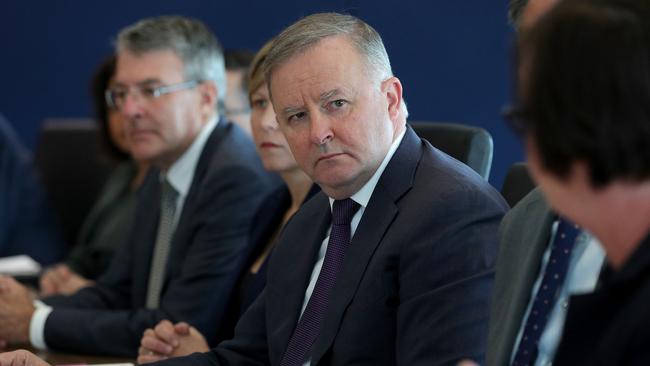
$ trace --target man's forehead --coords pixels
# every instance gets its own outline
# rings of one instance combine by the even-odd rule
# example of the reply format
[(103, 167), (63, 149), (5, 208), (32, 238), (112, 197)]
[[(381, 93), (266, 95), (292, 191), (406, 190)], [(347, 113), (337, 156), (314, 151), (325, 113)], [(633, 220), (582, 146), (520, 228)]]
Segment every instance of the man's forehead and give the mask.
[(310, 49), (294, 56), (275, 68), (271, 75), (271, 91), (274, 101), (285, 101), (293, 99), (309, 98), (315, 100), (323, 99), (323, 94), (342, 93), (350, 93), (354, 87), (354, 81), (363, 70), (359, 58), (350, 52), (357, 50), (344, 50), (334, 47), (338, 40), (332, 38), (332, 42), (328, 42), (329, 39), (325, 39)]
[(159, 80), (176, 79), (183, 76), (184, 70), (184, 66), (182, 61), (172, 50), (156, 50), (138, 53), (124, 51), (117, 53), (116, 74), (116, 81), (121, 82), (129, 82), (158, 79)]

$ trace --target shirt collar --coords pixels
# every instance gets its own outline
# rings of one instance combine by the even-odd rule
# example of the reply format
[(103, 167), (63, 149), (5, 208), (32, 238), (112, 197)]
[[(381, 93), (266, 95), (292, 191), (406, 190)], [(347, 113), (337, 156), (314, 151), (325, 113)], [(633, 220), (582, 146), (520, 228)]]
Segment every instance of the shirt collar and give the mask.
[(167, 179), (170, 184), (182, 197), (188, 194), (190, 187), (199, 158), (210, 135), (216, 126), (218, 122), (216, 117), (208, 121), (203, 127), (190, 146), (171, 166), (166, 173), (161, 175), (161, 179)]
[[(396, 151), (404, 136), (407, 128), (405, 127), (392, 144), (382, 162), (371, 178), (366, 183), (362, 188), (350, 197), (354, 201), (364, 208), (366, 207), (379, 180), (388, 163)], [(334, 199), (329, 197), (330, 207), (333, 205)]]

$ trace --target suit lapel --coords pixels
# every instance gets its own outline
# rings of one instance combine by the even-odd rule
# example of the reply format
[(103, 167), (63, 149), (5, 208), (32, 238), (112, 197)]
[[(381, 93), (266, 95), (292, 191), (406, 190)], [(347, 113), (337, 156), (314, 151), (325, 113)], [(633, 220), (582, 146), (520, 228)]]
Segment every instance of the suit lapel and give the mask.
[(129, 242), (132, 247), (133, 253), (132, 258), (137, 259), (131, 263), (133, 272), (133, 298), (139, 308), (144, 306), (148, 289), (149, 274), (157, 233), (160, 210), (160, 173), (158, 169), (151, 169), (137, 194), (137, 215), (136, 224), (143, 230), (134, 230), (132, 237), (134, 239)]
[(506, 333), (505, 340), (501, 347), (501, 360), (509, 362), (517, 335), (521, 326), (530, 298), (533, 285), (539, 275), (541, 260), (550, 240), (550, 229), (554, 220), (555, 216), (546, 203), (540, 193), (538, 198), (528, 204), (525, 211), (526, 223), (520, 227), (521, 233), (512, 239), (520, 242), (515, 244), (523, 248), (522, 255), (511, 259), (518, 262), (520, 269), (516, 272), (522, 274), (517, 278), (513, 278), (509, 295), (505, 296), (503, 300), (510, 304), (504, 327)]
[[(192, 224), (198, 220), (194, 215), (196, 211), (195, 206), (202, 203), (197, 200), (197, 196), (201, 190), (201, 185), (216, 151), (220, 145), (220, 141), (227, 136), (232, 127), (231, 124), (222, 118), (217, 124), (205, 143), (197, 164), (190, 188), (184, 202), (176, 228), (173, 234), (170, 250), (168, 258), (178, 258), (182, 257), (180, 251), (185, 250), (190, 239), (189, 235), (194, 231)], [(165, 277), (161, 294), (163, 293), (169, 281), (171, 273), (171, 267), (178, 263), (168, 260), (166, 264)]]
[(337, 276), (337, 280), (320, 335), (317, 339), (312, 352), (312, 365), (316, 365), (325, 353), (333, 343), (347, 308), (353, 299), (362, 280), (365, 272), (378, 246), (399, 211), (396, 203), (402, 195), (408, 191), (412, 185), (414, 176), (421, 154), (421, 141), (413, 131), (408, 127), (402, 142), (386, 167), (374, 190), (346, 254), (342, 270)]
[(271, 364), (279, 364), (298, 321), (305, 294), (317, 256), (326, 232), (331, 222), (331, 212), (327, 196), (323, 194), (317, 194), (306, 208), (308, 212), (304, 215), (296, 216), (286, 225), (298, 230), (285, 231), (273, 254), (267, 271), (268, 277), (267, 284), (274, 284), (272, 289), (274, 293), (267, 297), (268, 306), (267, 327), (271, 332), (269, 339), (269, 355), (271, 360), (276, 360)]

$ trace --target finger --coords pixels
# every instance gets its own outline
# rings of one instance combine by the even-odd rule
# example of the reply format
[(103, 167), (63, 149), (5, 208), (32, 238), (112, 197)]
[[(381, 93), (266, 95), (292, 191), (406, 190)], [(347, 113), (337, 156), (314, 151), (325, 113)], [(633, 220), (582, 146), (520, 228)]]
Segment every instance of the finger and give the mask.
[(175, 325), (174, 326), (176, 333), (180, 334), (181, 335), (185, 335), (189, 334), (190, 330), (190, 326), (188, 323), (184, 322), (180, 322)]
[(179, 345), (179, 341), (178, 336), (175, 331), (172, 323), (168, 320), (164, 320), (159, 322), (155, 329), (155, 333), (158, 338), (175, 347)]
[(161, 339), (151, 336), (144, 336), (141, 340), (141, 348), (145, 349), (141, 352), (146, 355), (153, 353), (157, 353), (163, 355), (171, 355), (174, 349), (171, 344), (167, 343)]

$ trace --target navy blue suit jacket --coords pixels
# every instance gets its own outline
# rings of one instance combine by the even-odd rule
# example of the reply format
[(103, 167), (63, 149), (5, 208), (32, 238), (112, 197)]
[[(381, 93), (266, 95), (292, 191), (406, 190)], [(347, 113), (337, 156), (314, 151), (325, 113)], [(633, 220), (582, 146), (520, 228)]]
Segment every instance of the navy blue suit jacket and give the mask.
[[(482, 178), (469, 168), (423, 141), (408, 127), (402, 142), (379, 180), (352, 240), (337, 280), (322, 329), (311, 354), (311, 365), (453, 365), (462, 357), (483, 359), (499, 222), (507, 207), (500, 195)], [(240, 320), (233, 339), (222, 343), (210, 352), (164, 361), (164, 365), (278, 365), (298, 320), (305, 293), (318, 251), (331, 220), (328, 197), (321, 193), (303, 205), (286, 226), (268, 264), (266, 288)]]
[(215, 338), (238, 274), (236, 270), (247, 242), (250, 222), (253, 213), (269, 189), (269, 177), (262, 167), (249, 137), (231, 123), (221, 120), (209, 138), (201, 155), (172, 240), (159, 309), (151, 310), (145, 308), (150, 266), (157, 230), (160, 200), (159, 172), (155, 170), (149, 174), (139, 192), (134, 229), (128, 242), (117, 251), (107, 271), (94, 286), (86, 288), (71, 296), (58, 296), (44, 299), (55, 308), (46, 321), (45, 341), (52, 349), (86, 353), (135, 356), (144, 330), (155, 325), (161, 320), (186, 321), (194, 325), (210, 340)]
[(43, 265), (51, 264), (60, 260), (64, 255), (66, 248), (60, 229), (56, 224), (54, 215), (46, 201), (44, 190), (33, 169), (29, 153), (19, 142), (15, 133), (7, 121), (0, 114), (0, 257), (13, 255), (24, 254), (28, 255)]

